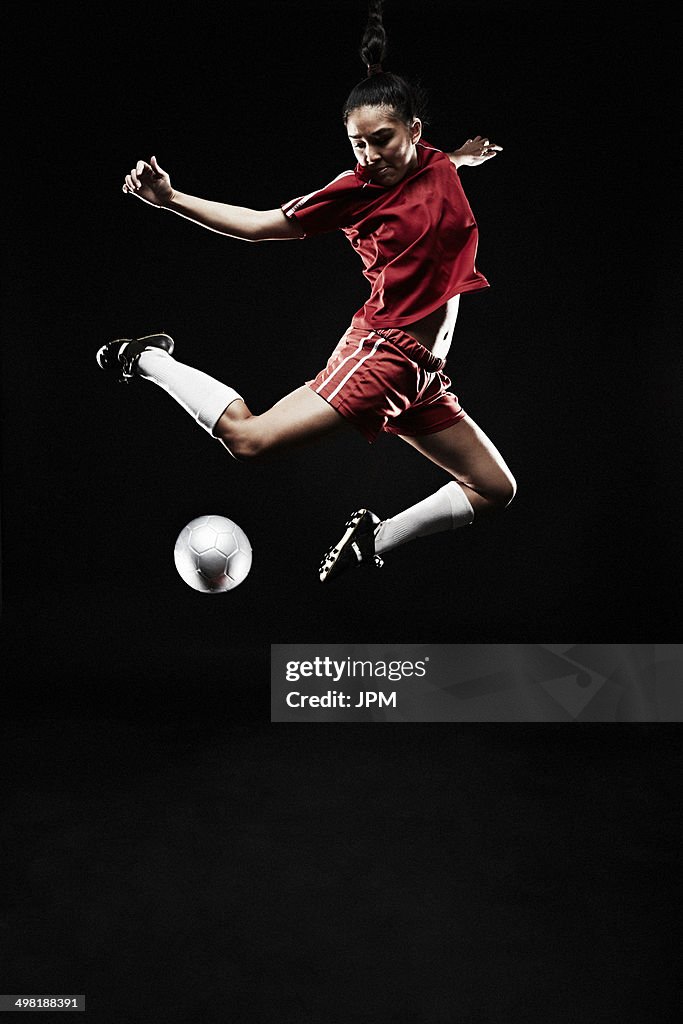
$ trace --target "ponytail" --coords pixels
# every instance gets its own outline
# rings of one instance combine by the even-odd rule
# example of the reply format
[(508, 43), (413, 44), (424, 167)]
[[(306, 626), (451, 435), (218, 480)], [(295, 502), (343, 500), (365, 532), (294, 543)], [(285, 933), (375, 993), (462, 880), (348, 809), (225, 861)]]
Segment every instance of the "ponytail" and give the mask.
[(387, 51), (387, 37), (382, 18), (383, 0), (369, 0), (369, 9), (368, 20), (363, 38), (359, 50), (361, 58), (368, 70), (368, 76), (382, 72), (382, 65), (385, 59)]
[(390, 108), (396, 117), (410, 127), (417, 117), (426, 124), (426, 95), (421, 86), (410, 85), (404, 78), (383, 69), (387, 53), (387, 36), (383, 21), (383, 0), (369, 0), (368, 22), (358, 51), (366, 69), (366, 76), (351, 90), (343, 109), (343, 120), (345, 124), (352, 112), (362, 106), (382, 106)]

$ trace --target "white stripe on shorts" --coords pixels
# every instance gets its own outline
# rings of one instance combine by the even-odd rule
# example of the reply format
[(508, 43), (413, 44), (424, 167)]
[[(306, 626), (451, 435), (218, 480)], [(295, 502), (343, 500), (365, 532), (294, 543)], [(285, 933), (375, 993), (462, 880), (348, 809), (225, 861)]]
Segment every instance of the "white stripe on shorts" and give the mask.
[[(369, 340), (374, 332), (371, 332), (368, 336), (361, 338), (355, 351), (344, 358), (331, 374), (325, 380), (316, 391), (317, 394), (325, 387), (329, 381), (337, 372), (340, 369), (361, 350), (365, 341)], [(353, 328), (349, 328), (346, 333), (347, 335)]]
[[(369, 357), (373, 356), (384, 339), (379, 335), (371, 351), (361, 358), (357, 363), (346, 375), (337, 386), (333, 392), (327, 397), (328, 401), (335, 397), (350, 378)], [(355, 356), (365, 342), (369, 340), (375, 332), (373, 331), (361, 340), (355, 352), (342, 361), (340, 364), (325, 382), (318, 390), (319, 393), (322, 389), (337, 372), (347, 361)]]

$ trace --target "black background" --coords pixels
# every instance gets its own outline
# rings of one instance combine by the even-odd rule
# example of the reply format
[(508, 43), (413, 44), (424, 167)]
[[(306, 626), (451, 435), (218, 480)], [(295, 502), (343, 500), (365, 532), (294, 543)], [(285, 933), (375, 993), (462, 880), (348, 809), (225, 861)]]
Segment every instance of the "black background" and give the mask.
[[(653, 987), (635, 969), (667, 961), (661, 906), (669, 884), (673, 733), (640, 728), (412, 727), (295, 729), (268, 725), (271, 642), (516, 642), (574, 635), (578, 641), (669, 639), (677, 622), (676, 505), (678, 285), (671, 96), (676, 68), (671, 27), (657, 6), (394, 3), (386, 15), (393, 69), (421, 79), (432, 97), (426, 139), (452, 149), (474, 134), (487, 134), (505, 149), (494, 161), (460, 174), (480, 227), (479, 265), (493, 287), (463, 299), (448, 369), (464, 406), (499, 446), (517, 478), (520, 493), (503, 517), (399, 548), (377, 574), (358, 573), (321, 588), (316, 564), (350, 511), (363, 505), (389, 516), (442, 485), (444, 476), (393, 437), (371, 446), (353, 432), (254, 466), (236, 463), (163, 394), (150, 386), (111, 386), (93, 360), (102, 341), (162, 329), (175, 337), (178, 357), (232, 384), (258, 412), (317, 372), (367, 293), (360, 265), (341, 236), (249, 247), (123, 196), (121, 181), (136, 159), (155, 154), (183, 192), (263, 209), (312, 190), (354, 162), (340, 118), (341, 104), (363, 71), (355, 52), (364, 24), (364, 3), (267, 3), (252, 8), (205, 5), (161, 9), (13, 6), (18, 19), (6, 45), (2, 499), (5, 752), (11, 850), (7, 991), (86, 991), (95, 1020), (180, 1019), (272, 1021), (516, 1021), (553, 1008), (550, 1021), (632, 1019), (668, 999), (664, 968)], [(174, 539), (187, 520), (208, 512), (228, 515), (247, 531), (255, 552), (250, 577), (231, 595), (200, 596), (181, 583), (172, 560)], [(593, 958), (580, 953), (585, 912), (599, 899)]]

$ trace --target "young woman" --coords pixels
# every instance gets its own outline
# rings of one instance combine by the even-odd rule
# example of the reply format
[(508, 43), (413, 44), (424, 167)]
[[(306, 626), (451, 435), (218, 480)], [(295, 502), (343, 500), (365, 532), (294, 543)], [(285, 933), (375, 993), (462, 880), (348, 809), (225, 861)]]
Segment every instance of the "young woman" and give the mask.
[(251, 413), (241, 396), (232, 388), (172, 358), (173, 340), (165, 334), (111, 341), (97, 352), (98, 365), (126, 382), (138, 376), (162, 387), (237, 459), (247, 459), (314, 439), (351, 424), (372, 443), (382, 430), (396, 435), (451, 475), (453, 480), (418, 504), (383, 522), (367, 508), (352, 514), (338, 543), (326, 553), (319, 568), (322, 582), (354, 564), (381, 565), (384, 553), (414, 538), (470, 524), (477, 516), (506, 506), (513, 499), (516, 483), (498, 450), (462, 408), (443, 370), (455, 325), (460, 294), (489, 286), (476, 267), (477, 227), (457, 174), (460, 166), (479, 166), (502, 150), (478, 135), (453, 152), (444, 153), (423, 140), (420, 95), (404, 79), (382, 69), (387, 44), (379, 1), (370, 0), (369, 19), (360, 50), (368, 75), (351, 91), (342, 115), (358, 163), (323, 188), (264, 212), (208, 201), (176, 191), (153, 155), (149, 162), (140, 160), (125, 177), (124, 192), (222, 234), (249, 241), (302, 238), (341, 228), (362, 259), (372, 293), (318, 375), (258, 416)]

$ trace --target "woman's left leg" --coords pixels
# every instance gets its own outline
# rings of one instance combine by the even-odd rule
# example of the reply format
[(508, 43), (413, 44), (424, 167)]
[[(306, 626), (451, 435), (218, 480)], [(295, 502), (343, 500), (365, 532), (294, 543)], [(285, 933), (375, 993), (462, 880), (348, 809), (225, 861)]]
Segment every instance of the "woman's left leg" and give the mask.
[(476, 516), (504, 508), (512, 501), (516, 490), (515, 480), (499, 451), (479, 426), (467, 414), (464, 418), (442, 431), (417, 437), (401, 435), (402, 439), (453, 477), (453, 481), (412, 507), (382, 522), (375, 531), (375, 552), (380, 555), (412, 539), (471, 524)]
[(402, 439), (450, 474), (463, 489), (477, 514), (504, 508), (512, 501), (516, 492), (516, 481), (502, 456), (485, 432), (466, 414), (463, 419), (442, 431), (418, 437), (401, 436)]
[(469, 416), (465, 417), (438, 433), (416, 436), (398, 435), (405, 441), (451, 475), (453, 480), (415, 505), (392, 517), (382, 521), (371, 511), (361, 508), (347, 522), (345, 532), (336, 545), (328, 550), (320, 563), (320, 578), (322, 582), (357, 564), (381, 564), (384, 553), (413, 539), (471, 524), (477, 515), (504, 508), (514, 497), (516, 487), (514, 479), (503, 458), (490, 440)]

